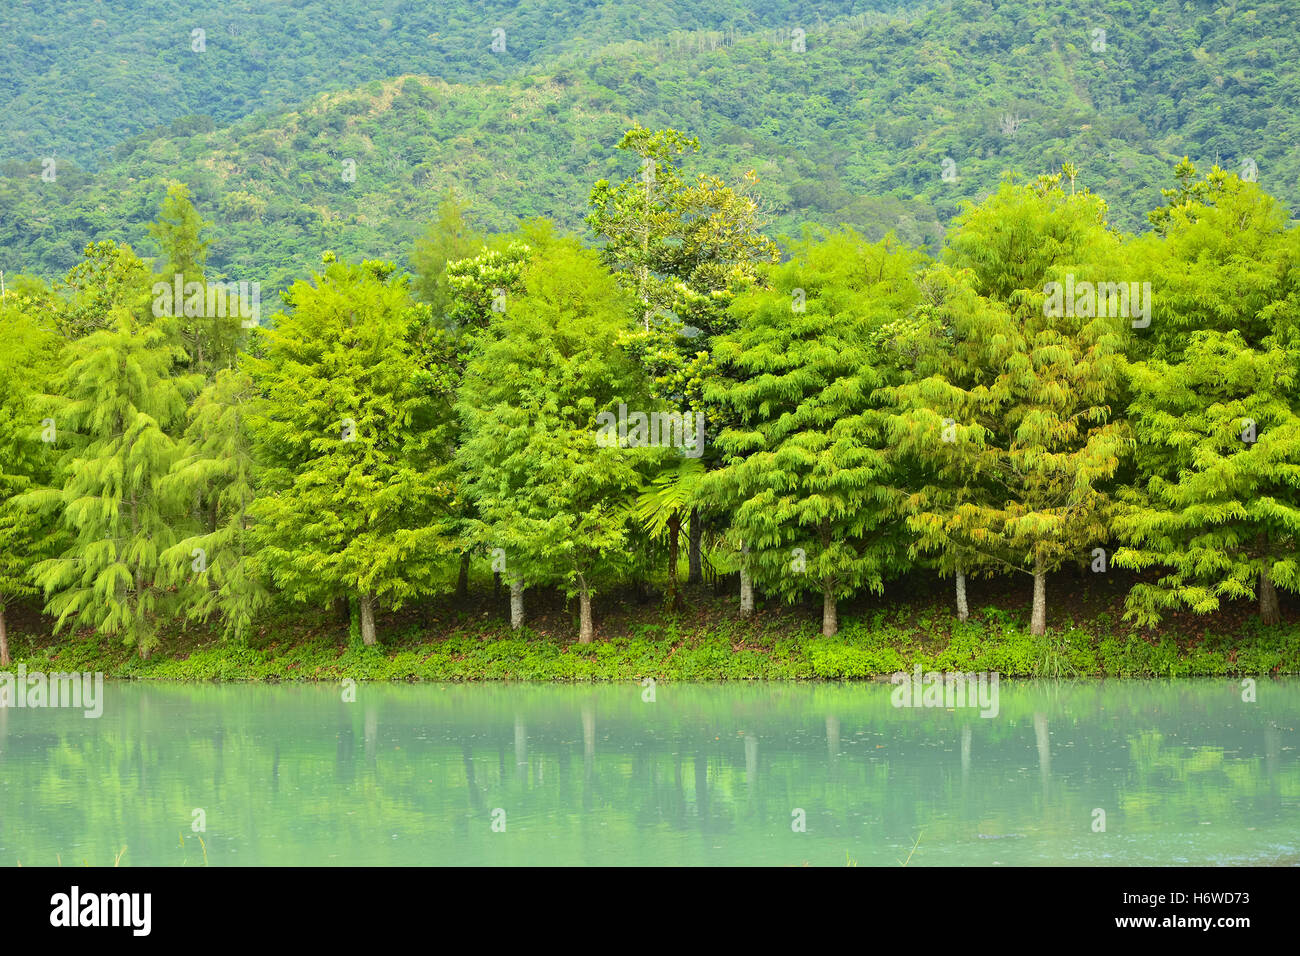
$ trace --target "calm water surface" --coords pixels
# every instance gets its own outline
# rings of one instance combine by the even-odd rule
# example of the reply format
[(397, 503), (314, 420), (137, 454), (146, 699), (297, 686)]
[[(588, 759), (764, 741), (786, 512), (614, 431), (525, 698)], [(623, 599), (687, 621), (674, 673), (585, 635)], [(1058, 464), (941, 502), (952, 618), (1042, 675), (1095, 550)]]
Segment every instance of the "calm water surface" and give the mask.
[[(86, 720), (79, 711), (0, 709), (0, 865), (111, 865), (123, 848), (122, 865), (211, 865), (563, 864), (969, 865), (1297, 864), (1300, 853), (1300, 680), (1259, 681), (1256, 703), (1244, 703), (1239, 681), (1001, 682), (999, 715), (982, 719), (974, 709), (895, 709), (889, 684), (659, 685), (650, 703), (639, 686), (462, 685), (358, 686), (351, 704), (336, 685), (277, 686), (107, 684), (103, 717)], [(195, 809), (204, 811), (206, 832), (194, 833)], [(1105, 811), (1105, 832), (1093, 832), (1096, 809)], [(807, 831), (792, 830), (801, 810)]]

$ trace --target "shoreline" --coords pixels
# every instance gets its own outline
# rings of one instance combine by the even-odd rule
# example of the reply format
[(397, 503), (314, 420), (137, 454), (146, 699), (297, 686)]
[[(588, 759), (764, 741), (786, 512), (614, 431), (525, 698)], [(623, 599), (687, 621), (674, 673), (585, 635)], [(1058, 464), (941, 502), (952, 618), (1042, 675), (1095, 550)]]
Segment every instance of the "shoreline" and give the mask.
[(414, 624), (367, 648), (335, 622), (325, 627), (267, 625), (265, 633), (243, 644), (225, 643), (212, 634), (193, 631), (166, 637), (147, 660), (103, 634), (62, 638), (14, 634), (11, 663), (0, 670), (102, 673), (106, 679), (181, 683), (214, 682), (277, 683), (356, 681), (467, 683), (514, 681), (561, 683), (608, 683), (651, 678), (658, 682), (798, 681), (803, 682), (886, 681), (898, 671), (997, 672), (1003, 679), (1062, 678), (1097, 680), (1121, 678), (1276, 677), (1300, 674), (1300, 627), (1289, 624), (1266, 631), (1256, 628), (1238, 634), (1144, 635), (1099, 627), (1064, 626), (1037, 638), (993, 608), (966, 621), (891, 623), (866, 615), (847, 617), (839, 634), (829, 639), (789, 613), (761, 613), (749, 621), (676, 621), (651, 611), (655, 618), (583, 645), (566, 636), (527, 626), (513, 633), (505, 621), (479, 621), (442, 630)]

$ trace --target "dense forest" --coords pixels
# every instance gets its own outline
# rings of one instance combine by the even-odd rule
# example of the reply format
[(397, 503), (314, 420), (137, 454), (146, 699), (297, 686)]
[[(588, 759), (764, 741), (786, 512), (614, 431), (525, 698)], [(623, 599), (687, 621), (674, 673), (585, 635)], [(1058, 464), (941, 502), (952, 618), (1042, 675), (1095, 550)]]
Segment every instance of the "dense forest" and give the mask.
[(208, 273), (261, 283), (269, 294), (288, 288), (327, 247), (346, 260), (385, 259), (410, 248), (450, 187), (458, 191), (479, 228), (501, 233), (540, 215), (594, 244), (584, 217), (591, 182), (626, 175), (624, 159), (610, 147), (629, 126), (689, 128), (707, 146), (697, 169), (733, 182), (754, 171), (754, 192), (774, 236), (798, 235), (803, 224), (850, 225), (872, 242), (891, 232), (937, 256), (960, 205), (996, 190), (1006, 169), (1032, 178), (1074, 162), (1079, 185), (1107, 198), (1114, 227), (1141, 232), (1173, 165), (1183, 156), (1255, 180), (1294, 209), (1299, 181), (1300, 27), (1288, 2), (1082, 0), (1066, 5), (1010, 0), (666, 3), (481, 3), (367, 0), (342, 10), (318, 1), (194, 3), (144, 3), (9, 5), (0, 15), (0, 89), (0, 270), (55, 279), (73, 269), (88, 244), (106, 240), (156, 252), (147, 230), (172, 181), (183, 182), (214, 225)]
[[(0, 611), (19, 603), (41, 608), (57, 632), (113, 634), (147, 658), (169, 621), (203, 622), (238, 643), (270, 607), (348, 605), (360, 645), (380, 641), (379, 612), (466, 592), (474, 574), (493, 574), (509, 590), (512, 626), (526, 622), (530, 589), (556, 588), (576, 603), (578, 643), (594, 640), (597, 604), (617, 587), (654, 587), (673, 609), (706, 563), (736, 581), (735, 615), (753, 615), (757, 599), (820, 602), (822, 635), (837, 634), (839, 603), (920, 571), (949, 580), (953, 617), (968, 617), (967, 582), (1011, 575), (1024, 581), (1030, 634), (1044, 634), (1053, 611), (1047, 576), (1064, 567), (1133, 572), (1124, 612), (1132, 628), (1157, 628), (1168, 613), (1210, 614), (1229, 602), (1255, 601), (1261, 626), (1280, 623), (1279, 593), (1300, 590), (1300, 231), (1259, 183), (1184, 160), (1166, 171), (1144, 233), (1123, 232), (1072, 163), (1031, 179), (1008, 173), (993, 192), (959, 211), (938, 253), (892, 232), (873, 239), (846, 225), (779, 243), (770, 238), (756, 175), (717, 177), (688, 133), (633, 125), (614, 141), (626, 174), (588, 183), (582, 238), (541, 217), (485, 235), (453, 193), (407, 255), (413, 268), (321, 250), (318, 263), (262, 315), (256, 289), (212, 274), (209, 251), (220, 240), (188, 186), (173, 182), (148, 228), (157, 256), (102, 238), (60, 279), (9, 275), (0, 306)], [(0, 661), (9, 656), (0, 612)]]

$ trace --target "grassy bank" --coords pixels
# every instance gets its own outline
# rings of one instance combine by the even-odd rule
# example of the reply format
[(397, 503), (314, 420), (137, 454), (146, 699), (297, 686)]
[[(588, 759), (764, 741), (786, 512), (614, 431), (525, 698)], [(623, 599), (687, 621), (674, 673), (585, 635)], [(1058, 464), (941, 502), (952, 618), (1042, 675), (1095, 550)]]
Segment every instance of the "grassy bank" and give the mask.
[(183, 681), (483, 680), (594, 681), (654, 679), (674, 681), (868, 679), (910, 669), (997, 671), (1007, 677), (1172, 677), (1300, 674), (1300, 622), (1291, 607), (1279, 627), (1261, 627), (1247, 604), (1210, 617), (1174, 617), (1157, 632), (1139, 631), (1121, 622), (1123, 589), (1119, 582), (1061, 580), (1055, 592), (1070, 594), (1070, 608), (1057, 610), (1047, 636), (1030, 636), (1023, 596), (1013, 587), (987, 588), (966, 623), (955, 621), (944, 590), (929, 583), (904, 585), (888, 608), (872, 600), (845, 604), (838, 636), (821, 637), (813, 607), (766, 605), (747, 621), (737, 618), (734, 597), (701, 589), (686, 592), (682, 608), (673, 613), (656, 597), (608, 596), (594, 644), (576, 644), (573, 610), (558, 593), (529, 592), (529, 625), (514, 633), (505, 618), (504, 598), (480, 587), (467, 601), (448, 600), (381, 619), (382, 642), (367, 649), (338, 611), (283, 608), (260, 623), (246, 644), (230, 644), (201, 628), (169, 632), (148, 660), (102, 634), (51, 636), (43, 618), (28, 614), (12, 637), (13, 664), (48, 671), (100, 671), (113, 678)]

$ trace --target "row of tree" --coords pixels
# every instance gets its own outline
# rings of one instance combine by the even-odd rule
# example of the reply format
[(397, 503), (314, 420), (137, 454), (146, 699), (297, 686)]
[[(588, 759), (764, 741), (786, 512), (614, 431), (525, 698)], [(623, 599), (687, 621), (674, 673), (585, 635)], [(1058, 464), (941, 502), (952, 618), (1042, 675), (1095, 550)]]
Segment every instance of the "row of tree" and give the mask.
[[(1203, 178), (1185, 161), (1146, 235), (1119, 235), (1107, 225), (1105, 203), (1074, 185), (1074, 171), (1004, 186), (960, 216), (939, 259), (890, 237), (872, 244), (850, 230), (792, 241), (785, 257), (764, 233), (751, 185), (683, 175), (680, 160), (699, 145), (677, 131), (634, 128), (619, 143), (640, 165), (626, 181), (594, 185), (588, 222), (601, 244), (595, 250), (537, 220), (510, 235), (478, 236), (453, 198), (414, 250), (412, 276), (388, 262), (343, 263), (326, 251), (320, 271), (283, 293), (284, 307), (262, 327), (209, 305), (206, 225), (178, 184), (151, 230), (162, 251), (151, 266), (122, 245), (97, 243), (61, 283), (15, 280), (0, 301), (0, 659), (7, 663), (3, 608), (14, 599), (40, 599), (58, 629), (83, 626), (118, 635), (147, 656), (168, 619), (217, 620), (229, 638), (243, 637), (272, 596), (306, 604), (348, 599), (363, 642), (376, 642), (376, 612), (452, 591), (464, 596), (473, 560), (483, 560), (510, 585), (512, 624), (522, 624), (527, 587), (556, 586), (578, 601), (580, 642), (593, 639), (592, 598), (617, 583), (659, 578), (678, 604), (679, 541), (687, 535), (689, 579), (699, 579), (704, 559), (739, 576), (741, 615), (753, 612), (755, 589), (787, 599), (821, 595), (823, 634), (836, 634), (838, 601), (924, 565), (955, 579), (957, 616), (967, 617), (967, 577), (1019, 572), (1033, 579), (1032, 632), (1046, 630), (1046, 575), (1068, 563), (1142, 571), (1128, 597), (1128, 616), (1150, 626), (1172, 607), (1209, 613), (1223, 600), (1257, 597), (1264, 622), (1278, 622), (1277, 588), (1296, 591), (1300, 499), (1300, 235), (1271, 196), (1217, 169)], [(704, 415), (704, 453), (652, 439), (637, 413)], [(155, 283), (190, 282), (201, 293), (160, 310)], [(632, 423), (628, 439), (609, 442), (597, 423), (614, 412)]]

